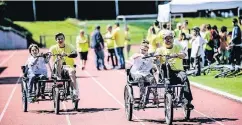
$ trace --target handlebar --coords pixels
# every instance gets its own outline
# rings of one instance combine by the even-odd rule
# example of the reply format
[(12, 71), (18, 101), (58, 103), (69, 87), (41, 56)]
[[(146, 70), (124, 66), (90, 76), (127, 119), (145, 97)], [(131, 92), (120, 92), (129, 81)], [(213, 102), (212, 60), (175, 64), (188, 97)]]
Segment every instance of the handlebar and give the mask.
[(35, 57), (40, 57), (53, 56), (59, 56), (64, 57), (68, 55), (66, 54), (53, 54), (50, 52), (46, 52), (48, 53), (42, 53), (39, 55)]
[(164, 55), (158, 54), (160, 55), (152, 55), (143, 57), (143, 59), (154, 57), (166, 57), (166, 59), (177, 58), (179, 57), (176, 55)]

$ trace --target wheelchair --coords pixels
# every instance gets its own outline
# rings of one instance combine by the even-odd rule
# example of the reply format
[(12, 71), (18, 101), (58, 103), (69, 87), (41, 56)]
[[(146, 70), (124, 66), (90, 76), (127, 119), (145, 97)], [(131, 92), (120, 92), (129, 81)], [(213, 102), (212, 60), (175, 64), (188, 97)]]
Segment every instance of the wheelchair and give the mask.
[[(191, 119), (190, 118), (191, 109), (187, 109), (184, 107), (180, 105), (184, 103), (182, 100), (185, 98), (183, 96), (182, 99), (179, 98), (182, 93), (179, 90), (186, 86), (185, 85), (179, 84), (174, 85), (170, 83), (169, 72), (164, 72), (160, 64), (156, 63), (158, 70), (159, 79), (157, 84), (156, 85), (152, 85), (149, 83), (145, 83), (145, 98), (146, 96), (145, 103), (145, 108), (164, 108), (165, 114), (165, 118), (166, 122), (168, 125), (172, 125), (173, 117), (174, 111), (173, 113), (174, 108), (178, 108), (183, 107), (184, 114), (185, 116), (185, 120)], [(130, 68), (126, 70), (127, 82), (124, 89), (124, 93), (125, 111), (126, 117), (128, 121), (131, 121), (132, 119), (133, 110), (139, 110), (139, 107), (136, 105), (140, 102), (140, 98), (135, 98), (133, 88), (134, 86), (138, 86), (138, 82), (134, 81), (130, 73)], [(151, 103), (150, 100), (153, 100), (149, 97), (151, 90), (151, 88), (155, 88), (157, 90), (158, 98), (158, 103), (159, 104), (147, 105)], [(172, 58), (172, 57), (165, 55), (166, 59), (166, 63), (162, 65), (165, 66), (167, 70), (169, 65), (168, 60), (168, 59)], [(144, 58), (154, 57), (155, 56), (148, 56)], [(163, 106), (160, 104), (164, 103), (164, 105)], [(166, 74), (168, 75), (166, 77), (165, 73)], [(153, 74), (152, 70), (151, 73)]]

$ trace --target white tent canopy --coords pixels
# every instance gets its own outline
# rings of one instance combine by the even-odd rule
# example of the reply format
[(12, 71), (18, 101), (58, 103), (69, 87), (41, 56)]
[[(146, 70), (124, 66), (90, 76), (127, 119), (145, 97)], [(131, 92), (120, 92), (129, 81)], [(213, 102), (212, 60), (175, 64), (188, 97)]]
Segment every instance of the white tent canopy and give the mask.
[(242, 0), (172, 0), (172, 2), (163, 5), (159, 5), (158, 10), (159, 8), (158, 15), (158, 20), (161, 22), (165, 22), (169, 21), (171, 12), (172, 13), (183, 13), (192, 12), (196, 12), (199, 10), (208, 10), (206, 9), (213, 10), (227, 9), (236, 8), (242, 8)]

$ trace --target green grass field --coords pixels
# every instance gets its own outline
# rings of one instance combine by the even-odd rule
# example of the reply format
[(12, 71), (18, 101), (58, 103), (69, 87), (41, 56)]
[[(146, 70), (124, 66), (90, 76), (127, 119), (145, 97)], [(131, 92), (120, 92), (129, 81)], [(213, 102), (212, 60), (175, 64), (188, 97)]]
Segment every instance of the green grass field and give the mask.
[(237, 96), (242, 97), (242, 76), (240, 76), (232, 78), (214, 78), (214, 76), (219, 72), (214, 72), (216, 71), (212, 72), (208, 75), (206, 76), (190, 77), (189, 76), (189, 80), (205, 85), (210, 87), (215, 88), (222, 91), (232, 94)]
[[(54, 35), (58, 32), (62, 32), (68, 35), (72, 35), (72, 37), (71, 38), (67, 38), (67, 41), (71, 41), (73, 42), (80, 29), (84, 29), (90, 35), (93, 30), (94, 30), (96, 25), (100, 25), (102, 34), (106, 33), (106, 27), (108, 24), (113, 25), (115, 22), (115, 20), (106, 20), (86, 21), (81, 21), (73, 19), (67, 19), (64, 21), (45, 21), (29, 22), (15, 21), (14, 23), (24, 27), (30, 31), (33, 35), (33, 39), (38, 42), (40, 41), (40, 35), (46, 35), (45, 42), (46, 40), (47, 47), (48, 47), (53, 44), (54, 44), (55, 40), (54, 39)], [(227, 26), (229, 31), (233, 30), (232, 29), (232, 24), (231, 22), (232, 18), (217, 18), (213, 19), (207, 18), (183, 18), (188, 20), (189, 22), (189, 27), (191, 28), (194, 26), (199, 26), (202, 24), (210, 23), (213, 27), (213, 25), (217, 25), (220, 31), (220, 27), (224, 25)], [(152, 23), (152, 21), (148, 22), (132, 22), (128, 23), (130, 30), (132, 42), (132, 44), (139, 43), (142, 39), (146, 37), (147, 31), (149, 27)], [(176, 19), (175, 23), (182, 20)], [(123, 27), (122, 23), (120, 27)]]

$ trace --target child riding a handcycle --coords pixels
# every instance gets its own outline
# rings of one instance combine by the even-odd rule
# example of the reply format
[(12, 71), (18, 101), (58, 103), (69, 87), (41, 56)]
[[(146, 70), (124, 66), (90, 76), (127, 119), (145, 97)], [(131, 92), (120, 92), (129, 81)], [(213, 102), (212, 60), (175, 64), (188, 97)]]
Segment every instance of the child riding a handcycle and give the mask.
[[(29, 47), (29, 52), (31, 56), (28, 59), (25, 66), (25, 73), (28, 79), (27, 86), (27, 92), (28, 102), (32, 102), (32, 99), (30, 95), (32, 92), (33, 86), (37, 81), (38, 80), (43, 80), (47, 78), (47, 69), (46, 64), (47, 64), (49, 60), (46, 58), (42, 57), (38, 57), (39, 53), (39, 47), (35, 44), (31, 44)], [(42, 85), (41, 92), (42, 93), (44, 93), (44, 86), (46, 85)], [(41, 96), (43, 100), (46, 97), (42, 96)]]
[[(140, 53), (137, 53), (132, 56), (131, 55), (130, 61), (131, 59), (131, 64), (132, 66), (130, 70), (131, 76), (134, 80), (138, 82), (138, 85), (140, 89), (140, 102), (139, 106), (140, 108), (144, 108), (145, 106), (146, 95), (145, 94), (145, 86), (147, 86), (146, 83), (148, 83), (152, 85), (156, 84), (156, 80), (153, 74), (151, 74), (152, 69), (155, 69), (155, 67), (151, 58), (144, 59), (141, 57), (144, 57), (148, 55), (149, 43), (148, 41), (144, 40), (141, 45), (140, 49)], [(156, 89), (155, 90), (153, 87), (152, 92), (154, 96), (154, 100), (153, 100), (155, 104), (158, 103), (158, 97)]]
[[(157, 55), (169, 55), (174, 56), (179, 58), (175, 58), (169, 59), (169, 63), (171, 64), (170, 69), (171, 70), (168, 70), (173, 72), (169, 72), (170, 82), (172, 84), (182, 84), (186, 86), (182, 89), (182, 95), (179, 96), (184, 96), (185, 99), (181, 101), (185, 102), (184, 103), (184, 107), (187, 108), (192, 109), (195, 107), (191, 104), (192, 98), (193, 100), (192, 94), (190, 88), (190, 84), (185, 72), (184, 71), (183, 66), (182, 59), (184, 59), (186, 55), (182, 48), (182, 47), (180, 44), (174, 43), (173, 33), (171, 31), (167, 31), (163, 34), (164, 36), (164, 44), (162, 47), (157, 49), (155, 53), (155, 57)], [(165, 60), (165, 58), (163, 57), (157, 56), (158, 59), (160, 59), (160, 63), (163, 64), (164, 64)], [(167, 71), (167, 70), (165, 65), (162, 65), (161, 68), (163, 69), (164, 73), (165, 75)], [(165, 77), (167, 77), (166, 75)]]
[(51, 59), (53, 59), (53, 63), (57, 58), (61, 58), (57, 60), (59, 61), (58, 62), (55, 68), (56, 68), (57, 72), (57, 75), (53, 76), (54, 77), (58, 80), (65, 79), (61, 77), (63, 77), (63, 73), (68, 76), (71, 80), (71, 86), (72, 86), (74, 90), (73, 91), (73, 99), (75, 100), (79, 100), (78, 97), (79, 93), (78, 84), (76, 78), (76, 72), (75, 68), (74, 59), (72, 59), (77, 57), (77, 53), (74, 48), (70, 45), (65, 43), (65, 36), (63, 33), (59, 33), (55, 35), (55, 39), (57, 43), (57, 44), (52, 46), (49, 51), (50, 51), (52, 55), (59, 54), (62, 56), (55, 56)]

